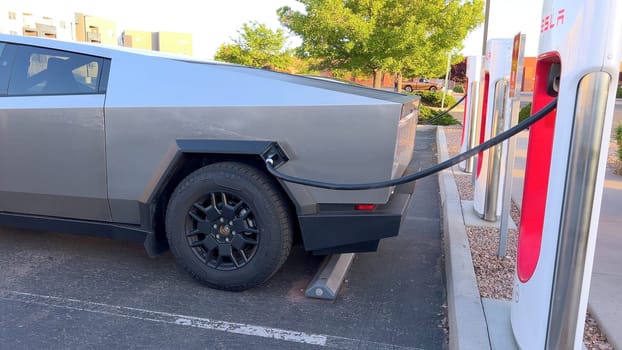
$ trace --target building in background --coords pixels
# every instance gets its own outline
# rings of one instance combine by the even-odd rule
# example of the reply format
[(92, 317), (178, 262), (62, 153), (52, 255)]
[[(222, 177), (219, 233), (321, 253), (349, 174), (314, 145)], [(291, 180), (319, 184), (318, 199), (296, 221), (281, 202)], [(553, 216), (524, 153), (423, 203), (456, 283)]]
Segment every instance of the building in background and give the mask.
[(524, 57), (523, 77), (522, 86), (522, 91), (528, 92), (532, 92), (534, 90), (535, 78), (535, 71), (536, 67), (537, 59), (536, 57)]
[(180, 54), (191, 56), (193, 55), (192, 38), (192, 34), (188, 33), (168, 32), (158, 32), (158, 45), (157, 50), (159, 51), (171, 53)]
[(155, 50), (154, 42), (157, 41), (156, 33), (152, 32), (133, 30), (123, 30), (121, 37), (121, 45), (125, 47), (135, 48), (149, 50)]
[(117, 33), (116, 23), (112, 20), (80, 13), (68, 14), (46, 14), (26, 11), (29, 10), (16, 5), (8, 6), (0, 2), (0, 33), (7, 34), (53, 38), (111, 45), (121, 45), (127, 47), (137, 48), (193, 56), (193, 39), (191, 33), (171, 32), (152, 32), (133, 30), (124, 30), (120, 36)]
[(188, 33), (170, 32), (150, 32), (134, 30), (126, 30), (122, 33), (121, 44), (126, 47), (127, 47), (151, 50), (184, 55), (192, 56), (193, 52), (192, 41), (192, 34)]
[(111, 45), (118, 45), (118, 37), (115, 22), (111, 20), (88, 15), (80, 13), (75, 13), (75, 41), (97, 43)]
[(52, 14), (32, 12), (27, 11), (17, 5), (11, 5), (11, 7), (4, 5), (0, 5), (0, 33), (7, 34), (55, 38), (65, 40), (72, 40), (72, 23), (69, 17), (60, 16)]

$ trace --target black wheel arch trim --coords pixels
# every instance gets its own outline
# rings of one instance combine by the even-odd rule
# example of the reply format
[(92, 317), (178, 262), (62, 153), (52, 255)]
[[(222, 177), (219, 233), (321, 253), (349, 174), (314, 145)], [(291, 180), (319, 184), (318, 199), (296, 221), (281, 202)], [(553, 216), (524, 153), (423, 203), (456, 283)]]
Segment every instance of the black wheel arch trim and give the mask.
[(259, 140), (216, 140), (194, 139), (180, 139), (175, 142), (182, 153), (200, 153), (223, 154), (234, 154), (255, 155), (266, 156), (274, 146), (278, 147), (277, 143), (273, 141)]
[[(146, 204), (154, 201), (161, 193), (164, 188), (169, 182), (171, 178), (187, 159), (184, 159), (186, 155), (200, 154), (207, 155), (242, 155), (259, 156), (263, 160), (276, 154), (278, 159), (283, 163), (289, 159), (281, 147), (275, 141), (241, 140), (178, 139), (173, 147), (170, 148), (158, 169), (139, 200), (141, 204)], [(145, 214), (141, 210), (141, 217)], [(141, 219), (141, 226), (145, 223)]]
[[(153, 175), (152, 179), (143, 193), (139, 201), (140, 225), (141, 229), (151, 233), (145, 239), (145, 245), (148, 251), (159, 252), (163, 250), (156, 236), (156, 221), (158, 200), (171, 182), (178, 175), (179, 171), (192, 156), (197, 155), (240, 156), (253, 156), (260, 157), (263, 161), (268, 158), (275, 158), (277, 165), (290, 159), (277, 142), (266, 140), (229, 140), (207, 139), (178, 139), (171, 147), (164, 158), (157, 172)], [(296, 206), (294, 199), (289, 196)]]

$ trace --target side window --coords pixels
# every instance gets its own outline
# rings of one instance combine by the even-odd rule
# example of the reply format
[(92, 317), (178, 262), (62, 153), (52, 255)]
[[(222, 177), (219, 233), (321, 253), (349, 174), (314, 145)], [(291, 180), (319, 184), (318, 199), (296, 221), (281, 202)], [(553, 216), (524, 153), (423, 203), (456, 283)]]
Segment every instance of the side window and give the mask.
[(48, 95), (71, 94), (94, 94), (99, 93), (99, 84), (102, 74), (103, 62), (102, 58), (55, 50), (25, 46), (18, 46), (8, 88), (8, 95)]
[(14, 47), (5, 43), (0, 42), (0, 96), (6, 95), (8, 87), (9, 80)]

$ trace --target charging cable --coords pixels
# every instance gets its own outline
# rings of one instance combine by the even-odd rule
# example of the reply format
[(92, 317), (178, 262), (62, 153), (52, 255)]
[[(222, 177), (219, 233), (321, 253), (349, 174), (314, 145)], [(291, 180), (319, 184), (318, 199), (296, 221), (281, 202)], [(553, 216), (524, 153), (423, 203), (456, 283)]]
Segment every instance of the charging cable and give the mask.
[[(467, 96), (466, 94), (461, 98), (453, 105), (446, 110), (424, 121), (425, 124), (431, 124), (435, 121), (447, 114), (451, 111), (463, 101)], [(462, 123), (458, 122), (459, 126), (460, 125)]]
[(483, 143), (465, 152), (443, 162), (431, 167), (409, 175), (395, 179), (385, 181), (359, 184), (340, 184), (324, 182), (296, 177), (285, 174), (275, 169), (273, 159), (269, 158), (265, 161), (268, 172), (277, 178), (284, 181), (312, 187), (335, 190), (367, 190), (395, 186), (420, 179), (446, 169), (463, 161), (506, 140), (532, 125), (544, 117), (556, 108), (557, 104), (557, 97), (538, 112), (509, 129), (503, 132)]

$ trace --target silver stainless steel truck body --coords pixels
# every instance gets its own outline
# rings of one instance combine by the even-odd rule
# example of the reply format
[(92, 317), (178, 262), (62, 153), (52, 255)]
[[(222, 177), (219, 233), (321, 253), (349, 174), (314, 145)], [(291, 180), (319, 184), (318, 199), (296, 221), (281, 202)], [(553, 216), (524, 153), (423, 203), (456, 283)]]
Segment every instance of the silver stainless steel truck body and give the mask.
[[(124, 232), (135, 238), (144, 233), (148, 250), (153, 253), (164, 236), (164, 219), (181, 182), (199, 168), (222, 162), (240, 163), (263, 175), (262, 156), (270, 145), (278, 145), (287, 158), (278, 171), (299, 177), (338, 183), (361, 183), (385, 180), (401, 176), (412, 157), (419, 101), (413, 97), (328, 81), (245, 67), (108, 47), (34, 38), (0, 35), (0, 212), (0, 224), (33, 227), (32, 222), (44, 222), (53, 229), (56, 222), (69, 231), (79, 231), (80, 224), (105, 236), (123, 238)], [(398, 193), (392, 188), (358, 191), (333, 191), (277, 181), (267, 176), (291, 209), (294, 231), (301, 231), (305, 249), (318, 252), (373, 250), (379, 239), (397, 234), (403, 211), (411, 193)], [(377, 209), (367, 212), (355, 211), (355, 204), (376, 204)], [(351, 230), (371, 231), (342, 233), (344, 220), (355, 222)], [(70, 80), (60, 84), (62, 69), (68, 69)], [(389, 216), (391, 222), (383, 233), (382, 225)], [(219, 237), (231, 228), (222, 225)], [(213, 207), (227, 206), (227, 199)], [(255, 223), (244, 226), (252, 231)], [(199, 208), (209, 208), (209, 201)], [(201, 239), (210, 235), (201, 233)]]

